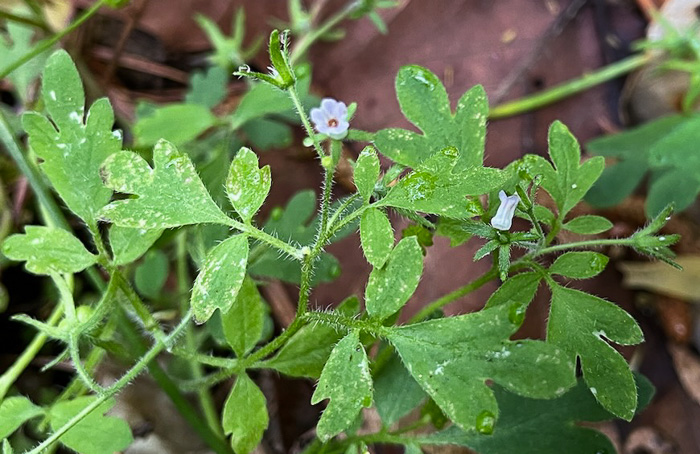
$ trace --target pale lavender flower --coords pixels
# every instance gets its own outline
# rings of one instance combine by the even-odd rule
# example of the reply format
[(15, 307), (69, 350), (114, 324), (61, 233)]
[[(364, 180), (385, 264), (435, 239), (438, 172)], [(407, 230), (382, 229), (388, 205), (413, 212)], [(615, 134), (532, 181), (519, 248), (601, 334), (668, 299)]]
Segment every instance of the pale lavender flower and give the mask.
[(349, 126), (347, 116), (348, 110), (346, 104), (331, 98), (324, 98), (321, 102), (320, 108), (315, 108), (311, 109), (311, 118), (317, 131), (320, 133), (325, 134), (334, 139), (340, 140), (346, 137)]
[(512, 225), (512, 221), (516, 207), (520, 201), (520, 197), (516, 193), (508, 197), (502, 189), (499, 193), (499, 198), (501, 203), (497, 211), (496, 215), (492, 218), (491, 223), (492, 226), (497, 229), (506, 231), (510, 229)]

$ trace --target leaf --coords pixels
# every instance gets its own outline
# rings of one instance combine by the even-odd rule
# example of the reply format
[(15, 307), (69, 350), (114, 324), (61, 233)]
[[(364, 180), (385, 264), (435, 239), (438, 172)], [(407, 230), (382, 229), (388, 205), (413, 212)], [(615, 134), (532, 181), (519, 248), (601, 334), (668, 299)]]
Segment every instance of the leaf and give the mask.
[[(685, 121), (680, 122), (673, 127), (669, 129), (667, 133), (660, 136), (649, 148), (649, 163), (652, 168), (667, 167), (690, 170), (691, 173), (700, 168), (700, 160), (697, 155), (697, 149), (696, 145), (700, 139), (700, 115), (695, 114), (685, 118)], [(673, 123), (669, 119), (667, 123)]]
[(437, 228), (435, 234), (446, 237), (450, 239), (450, 247), (456, 247), (471, 239), (472, 235), (470, 232), (465, 231), (462, 227), (462, 222), (459, 220), (441, 217), (438, 219)]
[(276, 148), (283, 148), (291, 145), (293, 138), (292, 130), (289, 125), (280, 121), (266, 118), (256, 118), (245, 123), (241, 128), (247, 139), (252, 145), (258, 149), (265, 150)]
[(225, 403), (222, 416), (222, 426), (226, 435), (231, 435), (231, 444), (236, 454), (246, 454), (251, 452), (255, 449), (262, 439), (263, 434), (268, 425), (269, 421), (265, 397), (258, 387), (244, 372), (237, 376), (236, 381)]
[(532, 272), (525, 272), (513, 276), (504, 281), (501, 285), (491, 296), (484, 307), (489, 308), (499, 306), (505, 306), (509, 307), (510, 315), (511, 319), (519, 315), (524, 318), (525, 310), (536, 294), (540, 282), (542, 278), (540, 274)]
[(574, 363), (566, 358), (566, 354), (557, 347), (540, 341), (526, 340), (512, 342), (508, 338), (521, 326), (509, 319), (509, 306), (503, 305), (469, 314), (404, 326), (387, 328), (388, 332), (386, 336), (394, 346), (413, 377), (453, 422), (466, 431), (473, 431), (486, 419), (495, 420), (499, 412), (493, 391), (485, 382), (490, 380), (516, 393), (533, 398), (554, 398), (575, 384)]
[(654, 172), (654, 177), (651, 181), (650, 186), (645, 203), (645, 211), (648, 217), (654, 217), (668, 205), (673, 203), (675, 211), (683, 211), (694, 202), (700, 190), (700, 181), (697, 176), (697, 169), (689, 166), (688, 168), (679, 168), (661, 172)]
[[(284, 374), (294, 377), (307, 377), (317, 379), (321, 374), (323, 367), (335, 345), (343, 336), (335, 329), (326, 325), (318, 324), (311, 324), (303, 327), (289, 339), (275, 356), (269, 360), (261, 362), (265, 368), (272, 368)], [(350, 297), (341, 303), (336, 310), (340, 313), (347, 316), (354, 316), (359, 312), (360, 304), (356, 297)]]
[(394, 233), (389, 219), (381, 210), (374, 208), (369, 208), (362, 214), (360, 222), (360, 233), (361, 245), (368, 262), (377, 268), (381, 268), (388, 258), (393, 248), (394, 242)]
[(607, 256), (596, 252), (588, 251), (572, 251), (560, 255), (550, 267), (548, 272), (575, 279), (586, 279), (597, 275), (605, 269), (609, 260)]
[(124, 227), (112, 225), (109, 230), (109, 241), (113, 256), (113, 264), (118, 266), (130, 263), (141, 257), (158, 239), (161, 235), (164, 229), (150, 229), (152, 230)]
[(575, 233), (588, 235), (601, 233), (611, 229), (614, 225), (607, 218), (595, 215), (585, 215), (574, 218), (570, 221), (565, 223), (562, 227), (564, 229)]
[(214, 202), (204, 186), (188, 156), (178, 151), (173, 145), (166, 141), (159, 141), (154, 148), (154, 168), (150, 167), (144, 159), (134, 152), (126, 151), (116, 153), (106, 160), (101, 171), (106, 185), (116, 191), (137, 195), (138, 197), (113, 202), (102, 209), (101, 214), (102, 218), (119, 226), (146, 229), (161, 229), (201, 223), (218, 223), (227, 224), (229, 219)]
[(439, 151), (447, 147), (455, 147), (460, 153), (456, 169), (461, 170), (482, 165), (488, 112), (488, 103), (483, 87), (477, 85), (464, 94), (458, 103), (456, 111), (452, 116), (449, 100), (445, 89), (437, 76), (425, 68), (418, 66), (404, 66), (398, 72), (395, 85), (397, 97), (404, 116), (422, 131), (423, 135), (402, 129), (385, 129), (377, 132), (374, 139), (375, 144), (381, 153), (397, 163), (414, 168)]
[(256, 212), (260, 209), (270, 190), (271, 184), (271, 175), (269, 165), (259, 168), (257, 155), (250, 149), (242, 147), (238, 152), (232, 162), (226, 182), (226, 190), (231, 203), (244, 222), (249, 223)]
[(192, 105), (200, 105), (210, 109), (220, 103), (227, 96), (227, 89), (228, 73), (223, 67), (213, 66), (203, 71), (198, 71), (193, 74), (190, 80), (190, 88), (185, 97), (185, 103)]
[[(0, 36), (0, 59), (4, 67), (18, 60), (29, 52), (33, 50), (34, 45), (33, 40), (37, 28), (12, 21), (6, 21), (3, 25), (7, 32), (7, 40)], [(26, 105), (28, 99), (30, 86), (40, 73), (48, 56), (48, 51), (44, 51), (11, 72), (7, 77), (12, 83), (17, 94), (23, 102), (22, 104)]]
[[(133, 441), (132, 434), (128, 424), (120, 418), (103, 415), (115, 405), (115, 399), (108, 399), (66, 432), (59, 440), (69, 448), (83, 454), (103, 454), (121, 451), (128, 447)], [(49, 411), (51, 428), (55, 431), (62, 427), (72, 418), (95, 400), (95, 396), (84, 396), (68, 401), (62, 401), (55, 404)]]
[(556, 121), (550, 126), (548, 139), (550, 156), (555, 168), (541, 157), (530, 155), (526, 156), (523, 162), (531, 175), (542, 175), (542, 186), (553, 198), (559, 211), (559, 216), (563, 219), (566, 214), (581, 200), (601, 174), (605, 166), (604, 157), (595, 157), (580, 163), (581, 157), (578, 143), (567, 127), (558, 121)]
[(166, 140), (176, 145), (180, 145), (196, 138), (202, 133), (216, 124), (217, 119), (211, 112), (209, 108), (200, 104), (172, 104), (156, 108), (151, 115), (139, 118), (134, 125), (133, 129), (137, 145), (143, 147), (149, 147), (155, 145), (161, 140)]
[(462, 171), (455, 171), (455, 167), (459, 159), (459, 154), (454, 147), (442, 149), (420, 165), (416, 169), (400, 180), (380, 202), (381, 206), (389, 206), (454, 218), (467, 218), (472, 217), (476, 214), (467, 202), (466, 195), (480, 195), (491, 191), (502, 185), (506, 180), (506, 174), (502, 170), (486, 167), (472, 167)]
[(688, 117), (684, 115), (672, 115), (663, 117), (617, 134), (597, 138), (587, 143), (586, 148), (588, 152), (595, 155), (634, 159), (638, 157), (640, 161), (646, 161), (646, 155), (656, 142), (666, 136), (678, 126), (683, 124), (687, 121)]
[(621, 345), (634, 345), (643, 341), (643, 334), (636, 322), (626, 311), (607, 301), (589, 294), (550, 283), (552, 294), (552, 302), (547, 327), (547, 342), (560, 347), (570, 355), (571, 361), (579, 356), (584, 378), (588, 387), (602, 406), (615, 415), (626, 420), (631, 419), (637, 406), (637, 395), (632, 374), (624, 358), (602, 338)]
[(3, 454), (13, 454), (14, 452), (8, 440), (6, 439), (5, 438), (2, 442), (2, 450)]
[(627, 159), (606, 167), (600, 177), (586, 195), (585, 200), (593, 206), (603, 208), (617, 205), (630, 195), (639, 184), (647, 172), (648, 168), (646, 161), (641, 158), (637, 159)]
[(155, 299), (160, 295), (164, 284), (168, 276), (169, 267), (168, 258), (162, 250), (155, 250), (148, 253), (142, 263), (139, 264), (135, 271), (134, 280), (135, 286), (139, 293), (149, 298)]
[(234, 235), (210, 250), (203, 266), (195, 281), (191, 294), (190, 304), (194, 311), (195, 322), (199, 324), (206, 322), (217, 308), (224, 313), (228, 312), (236, 300), (237, 296), (245, 277), (249, 251), (248, 240), (245, 235)]
[[(316, 207), (316, 194), (311, 190), (305, 190), (297, 193), (291, 198), (284, 209), (280, 208), (274, 208), (263, 228), (264, 231), (279, 238), (285, 239), (289, 242), (303, 245), (312, 243), (320, 224), (320, 216), (314, 216)], [(299, 261), (289, 259), (283, 256), (281, 260), (277, 251), (269, 248), (250, 265), (249, 273), (254, 276), (270, 277), (298, 285), (301, 274)], [(336, 258), (330, 254), (323, 252), (315, 264), (315, 271), (312, 280), (312, 286), (321, 282), (329, 282), (337, 278), (340, 274), (340, 266)], [(350, 223), (348, 227), (334, 236), (331, 241), (336, 241), (352, 233), (356, 230), (357, 223)], [(356, 204), (349, 209), (357, 209), (359, 204)]]
[(121, 132), (112, 130), (114, 118), (109, 99), (100, 98), (92, 105), (84, 121), (84, 107), (85, 101), (81, 81), (76, 68), (68, 54), (60, 49), (48, 59), (43, 75), (42, 92), (49, 118), (35, 112), (27, 112), (22, 119), (23, 126), (29, 136), (29, 146), (43, 162), (39, 165), (70, 210), (89, 223), (95, 222), (99, 211), (110, 199), (111, 191), (103, 185), (99, 172), (100, 166), (107, 157), (120, 151), (122, 145)]
[(9, 237), (3, 242), (3, 254), (14, 261), (26, 261), (25, 268), (34, 274), (71, 273), (76, 273), (96, 263), (98, 257), (89, 252), (80, 241), (69, 232), (62, 229), (40, 226), (25, 226), (25, 234), (16, 234)]
[(27, 398), (23, 396), (7, 397), (0, 404), (0, 439), (4, 439), (13, 433), (23, 424), (27, 421), (43, 414), (45, 410), (35, 405)]
[[(604, 410), (596, 401), (587, 388), (583, 380), (579, 380), (575, 387), (562, 396), (555, 399), (541, 400), (522, 397), (506, 391), (499, 386), (494, 387), (494, 392), (502, 414), (492, 435), (485, 435), (461, 430), (455, 426), (420, 440), (423, 444), (452, 444), (464, 446), (482, 454), (498, 454), (516, 452), (520, 454), (559, 454), (563, 452), (570, 454), (615, 453), (615, 448), (607, 436), (593, 428), (580, 424), (580, 422), (599, 422), (612, 420), (615, 416)], [(640, 403), (638, 412), (650, 401), (654, 391), (650, 382), (641, 375), (636, 375), (636, 383)]]
[(416, 408), (427, 396), (420, 386), (406, 369), (397, 355), (393, 352), (391, 357), (374, 377), (374, 399), (377, 410), (385, 427), (389, 427)]
[(417, 287), (423, 271), (423, 255), (422, 250), (415, 237), (409, 237), (401, 240), (391, 252), (383, 268), (375, 267), (370, 274), (365, 292), (365, 303), (367, 312), (373, 317), (382, 320), (397, 312), (409, 299)]
[(362, 408), (371, 406), (372, 399), (372, 380), (369, 369), (369, 364), (365, 350), (360, 340), (358, 331), (352, 331), (343, 338), (334, 348), (322, 372), (311, 401), (314, 405), (325, 399), (330, 400), (317, 426), (317, 436), (323, 443), (348, 428), (354, 421)]
[(261, 338), (263, 327), (265, 312), (262, 298), (254, 281), (250, 278), (246, 278), (243, 283), (233, 304), (227, 312), (222, 313), (221, 317), (225, 338), (235, 353), (237, 357), (241, 358), (251, 350)]
[(371, 146), (366, 146), (359, 155), (354, 168), (354, 183), (364, 202), (368, 203), (375, 187), (380, 171), (380, 162), (375, 150)]

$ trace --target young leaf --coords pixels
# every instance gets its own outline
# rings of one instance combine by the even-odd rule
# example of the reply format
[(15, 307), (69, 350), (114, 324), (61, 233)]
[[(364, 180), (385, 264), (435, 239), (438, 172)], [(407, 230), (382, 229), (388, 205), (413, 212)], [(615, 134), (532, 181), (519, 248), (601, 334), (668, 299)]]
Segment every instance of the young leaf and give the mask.
[(634, 345), (643, 341), (643, 334), (636, 322), (626, 311), (607, 301), (589, 294), (550, 283), (552, 294), (552, 301), (547, 328), (547, 342), (558, 346), (567, 352), (571, 361), (579, 356), (585, 381), (593, 394), (603, 407), (620, 418), (631, 420), (637, 405), (637, 395), (632, 374), (624, 358), (602, 338), (621, 345)]
[[(103, 415), (115, 405), (115, 399), (110, 399), (99, 406), (61, 436), (60, 441), (69, 448), (83, 454), (101, 454), (122, 451), (132, 443), (133, 439), (129, 425), (122, 419)], [(68, 401), (61, 401), (55, 404), (49, 411), (50, 423), (52, 430), (58, 430), (93, 401), (97, 397), (85, 396)]]
[(370, 275), (365, 292), (365, 302), (367, 311), (371, 316), (382, 320), (397, 312), (406, 303), (417, 287), (423, 270), (423, 255), (420, 245), (415, 237), (409, 237), (401, 240), (391, 252), (383, 268), (374, 268)]
[(311, 400), (311, 404), (316, 404), (325, 399), (330, 400), (317, 426), (317, 435), (321, 441), (326, 441), (345, 430), (352, 424), (363, 407), (370, 407), (372, 400), (372, 380), (369, 369), (368, 358), (359, 338), (359, 332), (353, 331), (343, 338), (334, 348), (321, 374), (319, 382)]
[(69, 232), (62, 229), (40, 226), (25, 226), (25, 234), (15, 234), (6, 239), (3, 244), (3, 254), (13, 260), (26, 261), (25, 268), (35, 274), (68, 273), (76, 273), (96, 263), (97, 256), (87, 251), (82, 243)]
[(380, 370), (374, 377), (374, 399), (377, 410), (385, 427), (389, 427), (406, 415), (420, 404), (427, 396), (420, 386), (406, 369), (397, 355), (393, 353), (390, 360)]
[(139, 118), (134, 125), (133, 129), (137, 145), (143, 147), (150, 147), (162, 140), (166, 140), (176, 145), (180, 145), (194, 139), (206, 130), (215, 125), (217, 120), (208, 107), (198, 104), (184, 104), (178, 103), (156, 108), (151, 115)]
[(534, 297), (542, 277), (540, 274), (532, 272), (525, 272), (513, 276), (504, 281), (502, 285), (494, 292), (488, 300), (485, 306), (487, 308), (499, 306), (508, 306), (513, 311), (519, 311), (524, 317), (524, 312), (527, 307)]
[(45, 410), (35, 405), (27, 398), (22, 396), (5, 398), (0, 404), (0, 439), (6, 438), (27, 421), (43, 414)]
[(95, 222), (98, 212), (110, 199), (111, 191), (102, 184), (99, 172), (101, 163), (109, 156), (121, 150), (121, 132), (112, 130), (114, 118), (110, 102), (104, 97), (92, 104), (84, 123), (84, 93), (78, 72), (69, 55), (61, 49), (50, 56), (44, 70), (42, 88), (43, 97), (49, 117), (33, 112), (26, 113), (22, 118), (23, 125), (29, 136), (29, 145), (43, 161), (40, 165), (53, 186), (70, 210), (87, 222)]
[(241, 358), (253, 348), (260, 339), (262, 333), (265, 311), (263, 305), (264, 303), (255, 283), (252, 279), (246, 278), (243, 283), (233, 304), (230, 309), (221, 316), (224, 333), (226, 340), (233, 350), (237, 357)]
[(109, 241), (113, 256), (112, 264), (119, 265), (124, 265), (133, 262), (142, 256), (158, 239), (161, 235), (164, 229), (150, 229), (152, 230), (124, 227), (112, 225), (109, 230)]
[(361, 245), (368, 262), (377, 268), (381, 268), (388, 258), (393, 248), (394, 242), (394, 233), (389, 219), (381, 210), (374, 208), (368, 208), (362, 215), (360, 222), (360, 231)]
[(604, 158), (596, 157), (581, 163), (580, 149), (578, 143), (567, 127), (558, 121), (556, 121), (550, 126), (548, 139), (550, 156), (555, 168), (542, 158), (534, 156), (527, 156), (524, 162), (530, 173), (534, 175), (538, 174), (542, 175), (542, 186), (553, 198), (559, 211), (559, 215), (562, 219), (583, 197), (602, 173), (605, 166)]
[[(579, 380), (578, 385), (559, 398), (547, 400), (531, 399), (515, 395), (498, 386), (493, 388), (502, 415), (492, 435), (486, 435), (460, 430), (456, 425), (420, 441), (426, 444), (453, 444), (467, 447), (482, 454), (516, 453), (521, 454), (559, 454), (563, 452), (570, 454), (615, 453), (615, 448), (607, 436), (595, 429), (581, 425), (580, 422), (600, 422), (614, 419), (615, 415), (608, 412), (599, 405), (588, 390), (583, 380)], [(638, 412), (650, 401), (653, 394), (653, 387), (647, 379), (640, 375), (635, 375), (640, 403)]]
[(359, 155), (354, 168), (354, 182), (358, 192), (361, 195), (364, 202), (368, 203), (372, 194), (380, 172), (380, 165), (379, 160), (375, 151), (371, 146), (366, 146)]
[(248, 238), (244, 235), (234, 235), (218, 245), (209, 252), (202, 268), (195, 281), (191, 295), (190, 304), (194, 310), (194, 318), (196, 323), (201, 324), (207, 321), (218, 307), (224, 313), (228, 312), (234, 303), (245, 277), (249, 251)]
[(222, 425), (226, 435), (231, 435), (231, 444), (236, 454), (247, 454), (253, 451), (261, 441), (264, 432), (268, 425), (269, 420), (265, 397), (258, 387), (244, 372), (237, 376), (236, 381), (225, 403), (222, 416)]
[(559, 395), (575, 384), (574, 364), (558, 347), (539, 341), (527, 340), (514, 342), (507, 339), (519, 328), (522, 318), (510, 318), (510, 309), (506, 304), (477, 312), (449, 318), (433, 320), (413, 325), (389, 328), (388, 339), (394, 346), (414, 378), (453, 422), (466, 431), (485, 430), (484, 421), (495, 421), (499, 411), (493, 392), (485, 382), (489, 379), (521, 395), (536, 398), (551, 398)]
[(270, 165), (259, 168), (257, 155), (250, 149), (242, 147), (238, 152), (232, 162), (226, 182), (226, 189), (230, 202), (244, 222), (248, 223), (263, 204), (270, 190), (271, 182)]
[(378, 131), (375, 136), (375, 144), (381, 153), (397, 163), (414, 168), (440, 150), (450, 146), (459, 150), (460, 155), (456, 169), (461, 170), (482, 165), (488, 108), (488, 103), (483, 87), (476, 86), (462, 96), (458, 103), (455, 115), (451, 112), (449, 100), (445, 89), (437, 76), (425, 68), (418, 66), (404, 66), (398, 72), (395, 85), (397, 97), (402, 111), (406, 118), (423, 131), (423, 135), (402, 129), (386, 129)]
[(413, 171), (399, 181), (381, 201), (382, 206), (390, 206), (455, 218), (466, 218), (473, 217), (476, 213), (468, 206), (466, 195), (481, 195), (499, 187), (505, 182), (507, 175), (501, 170), (487, 167), (475, 166), (459, 171), (454, 171), (459, 159), (459, 153), (455, 147), (449, 147), (441, 150), (418, 166)]
[[(332, 327), (320, 324), (310, 324), (303, 327), (289, 339), (275, 356), (269, 360), (263, 362), (264, 367), (272, 368), (284, 374), (294, 377), (307, 377), (317, 379), (321, 374), (323, 367), (335, 345), (343, 336)], [(353, 296), (342, 302), (335, 311), (347, 316), (354, 316), (359, 312), (360, 304), (358, 299)]]
[(565, 223), (562, 227), (564, 229), (579, 234), (586, 234), (584, 235), (596, 234), (604, 232), (612, 228), (613, 224), (605, 217), (594, 215), (585, 215), (574, 218), (570, 221)]
[(102, 218), (120, 226), (147, 229), (161, 229), (201, 223), (228, 223), (229, 219), (214, 202), (204, 186), (188, 156), (180, 152), (171, 144), (165, 141), (159, 141), (154, 148), (154, 168), (150, 167), (144, 159), (134, 152), (125, 151), (114, 154), (106, 160), (101, 170), (106, 185), (117, 191), (136, 195), (139, 197), (115, 201), (103, 208), (101, 212)]
[(548, 272), (575, 279), (586, 279), (595, 276), (604, 270), (609, 260), (607, 256), (596, 252), (588, 251), (573, 251), (560, 255), (550, 267)]

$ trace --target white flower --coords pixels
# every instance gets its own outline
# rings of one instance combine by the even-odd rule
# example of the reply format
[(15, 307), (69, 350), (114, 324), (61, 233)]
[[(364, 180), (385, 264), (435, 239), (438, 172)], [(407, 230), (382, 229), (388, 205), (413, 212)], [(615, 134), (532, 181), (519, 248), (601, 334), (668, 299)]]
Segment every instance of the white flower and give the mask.
[(315, 108), (311, 109), (311, 118), (317, 131), (320, 133), (325, 134), (334, 139), (339, 140), (343, 139), (347, 134), (349, 123), (347, 117), (348, 110), (346, 104), (331, 98), (324, 98), (321, 102), (320, 108)]
[(499, 193), (500, 205), (495, 216), (491, 219), (491, 225), (498, 230), (510, 230), (515, 210), (521, 198), (516, 194), (509, 196), (502, 190)]

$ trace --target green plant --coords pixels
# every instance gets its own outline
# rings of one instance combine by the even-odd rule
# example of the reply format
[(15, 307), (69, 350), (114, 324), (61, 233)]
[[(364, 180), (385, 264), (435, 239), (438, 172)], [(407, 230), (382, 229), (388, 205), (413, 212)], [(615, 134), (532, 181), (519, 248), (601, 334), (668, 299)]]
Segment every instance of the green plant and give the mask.
[[(353, 166), (357, 193), (332, 202), (333, 175), (340, 160), (341, 142), (313, 129), (303, 101), (304, 73), (295, 64), (284, 33), (273, 32), (268, 46), (273, 69), (266, 75), (241, 66), (236, 75), (259, 80), (246, 97), (258, 89), (267, 99), (236, 110), (233, 119), (275, 111), (295, 109), (324, 174), (315, 218), (312, 193), (300, 193), (259, 227), (256, 217), (275, 179), (250, 148), (239, 147), (219, 187), (204, 180), (206, 161), (197, 169), (191, 157), (170, 140), (156, 139), (160, 131), (184, 134), (175, 140), (183, 145), (204, 131), (198, 123), (192, 131), (165, 131), (163, 118), (205, 118), (212, 101), (159, 108), (137, 122), (137, 136), (145, 148), (153, 145), (152, 164), (138, 151), (123, 150), (122, 135), (112, 129), (114, 120), (109, 100), (96, 100), (85, 115), (83, 90), (77, 70), (66, 52), (58, 51), (48, 58), (41, 86), (46, 113), (26, 112), (22, 121), (32, 152), (42, 160), (39, 174), (20, 150), (4, 120), (0, 136), (46, 204), (48, 226), (31, 226), (3, 241), (3, 253), (12, 260), (24, 261), (28, 272), (49, 276), (58, 291), (58, 304), (48, 321), (16, 317), (63, 346), (78, 375), (73, 389), (41, 407), (20, 396), (4, 397), (40, 346), (32, 344), (14, 366), (0, 377), (0, 438), (7, 437), (25, 422), (43, 415), (53, 431), (29, 453), (43, 452), (58, 441), (79, 452), (104, 453), (124, 449), (132, 441), (125, 421), (102, 415), (114, 404), (114, 396), (147, 368), (214, 451), (248, 453), (259, 443), (268, 424), (266, 398), (253, 378), (261, 368), (319, 380), (311, 403), (329, 400), (307, 452), (356, 452), (372, 443), (401, 444), (413, 452), (423, 444), (459, 443), (483, 453), (511, 452), (528, 445), (540, 447), (536, 452), (559, 452), (564, 444), (573, 452), (613, 452), (612, 443), (599, 432), (574, 426), (574, 421), (629, 420), (651, 399), (651, 385), (635, 374), (611, 344), (636, 345), (644, 338), (634, 318), (613, 303), (567, 286), (566, 279), (586, 279), (601, 273), (609, 260), (602, 253), (586, 250), (606, 245), (626, 246), (674, 265), (671, 246), (679, 236), (658, 234), (672, 211), (668, 206), (644, 228), (627, 238), (560, 242), (562, 229), (589, 236), (608, 230), (612, 223), (598, 216), (573, 216), (572, 211), (603, 173), (603, 157), (582, 161), (578, 144), (565, 126), (556, 121), (549, 130), (549, 160), (530, 154), (500, 170), (482, 165), (489, 103), (481, 86), (466, 92), (453, 113), (444, 87), (432, 72), (417, 66), (403, 66), (396, 78), (396, 92), (403, 113), (423, 134), (395, 128), (376, 132)], [(494, 265), (486, 274), (426, 306), (405, 324), (397, 324), (398, 315), (415, 290), (423, 272), (423, 248), (428, 247), (433, 233), (449, 236), (455, 246), (478, 236), (487, 240), (474, 259), (492, 256)], [(323, 251), (329, 243), (359, 227), (363, 252), (372, 267), (364, 294), (364, 310), (353, 295), (333, 309), (314, 308), (308, 298), (314, 284), (337, 276), (334, 260)], [(299, 284), (297, 315), (287, 329), (271, 339), (265, 338), (266, 310), (255, 279), (272, 275)], [(130, 274), (139, 259), (158, 243), (175, 256), (178, 291), (159, 303), (162, 285), (134, 290)], [(511, 339), (522, 325), (527, 308), (542, 282), (552, 291), (546, 340)], [(442, 307), (499, 277), (503, 283), (478, 312), (445, 318)], [(116, 383), (104, 388), (93, 376), (95, 366), (107, 353), (132, 365)], [(84, 242), (72, 233), (44, 189), (44, 176), (69, 210), (83, 222), (90, 239)], [(177, 384), (152, 360), (165, 351), (189, 363), (191, 379)], [(101, 296), (95, 304), (76, 299), (73, 274), (88, 270)], [(382, 419), (383, 428), (377, 433), (358, 433), (361, 409), (375, 404)], [(423, 413), (409, 429), (432, 425), (439, 430), (431, 435), (417, 435), (392, 425), (419, 406)], [(208, 389), (231, 376), (236, 378), (219, 418)], [(394, 211), (412, 220), (419, 227), (407, 230), (397, 243), (387, 212)], [(148, 283), (169, 264), (167, 258), (146, 258), (142, 265)], [(169, 329), (154, 316), (158, 308), (176, 309), (180, 320)], [(536, 410), (552, 418), (544, 426), (525, 424)], [(181, 393), (197, 389), (200, 409), (193, 409)], [(536, 202), (537, 191), (546, 191), (555, 204), (551, 208)], [(224, 345), (225, 355), (200, 353), (211, 344)], [(394, 162), (382, 177), (378, 152)], [(189, 261), (200, 267), (190, 293)], [(521, 218), (527, 227), (511, 231), (511, 216)], [(333, 111), (349, 122), (355, 107)], [(347, 139), (367, 138), (368, 134), (349, 129)], [(216, 370), (204, 375), (203, 364)], [(151, 337), (142, 340), (138, 327)], [(2, 449), (13, 452), (7, 439)], [(95, 269), (109, 276), (106, 283)]]

